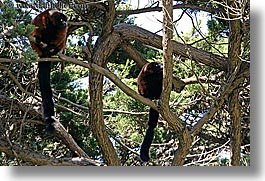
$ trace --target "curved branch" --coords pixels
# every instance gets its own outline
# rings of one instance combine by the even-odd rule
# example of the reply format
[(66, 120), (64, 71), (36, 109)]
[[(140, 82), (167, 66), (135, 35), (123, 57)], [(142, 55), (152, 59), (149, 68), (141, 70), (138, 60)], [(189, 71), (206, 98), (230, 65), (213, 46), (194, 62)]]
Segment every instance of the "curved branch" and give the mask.
[[(228, 62), (226, 57), (221, 57), (212, 53), (207, 52), (207, 51), (195, 48), (191, 46), (187, 45), (174, 41), (173, 42), (173, 53), (179, 55), (183, 57), (190, 58), (198, 62), (217, 69), (223, 70), (227, 70), (227, 62)], [(121, 36), (123, 40), (132, 41), (134, 40), (139, 42), (145, 45), (153, 47), (160, 49), (162, 49), (162, 37), (149, 31), (134, 25), (124, 24), (119, 24), (114, 26), (114, 32), (119, 33)]]
[[(121, 23), (113, 27), (112, 38), (108, 37), (108, 39), (102, 42), (105, 44), (101, 44), (100, 47), (110, 47), (105, 49), (103, 53), (102, 50), (96, 52), (100, 52), (96, 56), (103, 59), (105, 62), (107, 58), (122, 41), (137, 41), (143, 44), (148, 46), (157, 48), (162, 50), (162, 37), (149, 31), (134, 25), (125, 24)], [(192, 47), (193, 46), (183, 44), (175, 41), (173, 41), (173, 53), (181, 56), (186, 58), (190, 58), (198, 62), (217, 69), (227, 71), (228, 60), (226, 57), (222, 57), (206, 51)], [(35, 42), (35, 38), (29, 35), (29, 40)]]
[[(130, 88), (119, 79), (116, 75), (101, 67), (95, 64), (91, 63), (86, 63), (77, 59), (69, 57), (66, 56), (60, 53), (57, 55), (59, 55), (61, 59), (67, 62), (70, 62), (84, 67), (97, 72), (104, 76), (108, 78), (123, 91), (129, 96), (137, 100), (146, 105), (155, 109), (155, 110), (159, 110), (158, 109), (154, 102), (140, 95), (136, 92)], [(41, 59), (43, 60), (47, 59), (45, 58), (46, 59)]]

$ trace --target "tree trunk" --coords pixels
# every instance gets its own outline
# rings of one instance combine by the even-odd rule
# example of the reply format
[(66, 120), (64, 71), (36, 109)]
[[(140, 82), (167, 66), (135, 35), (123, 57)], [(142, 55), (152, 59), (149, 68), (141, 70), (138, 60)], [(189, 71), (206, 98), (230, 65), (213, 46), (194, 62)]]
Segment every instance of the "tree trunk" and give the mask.
[(231, 165), (235, 166), (239, 166), (240, 164), (240, 160), (241, 142), (241, 118), (240, 109), (240, 105), (238, 97), (239, 96), (239, 92), (238, 90), (234, 90), (231, 95), (229, 99), (230, 103), (229, 106), (231, 114), (232, 120), (231, 142), (231, 151), (232, 155), (231, 160)]
[(181, 124), (181, 121), (176, 119), (178, 118), (170, 111), (169, 102), (170, 94), (172, 87), (173, 63), (172, 58), (173, 60), (173, 41), (172, 43), (173, 35), (173, 0), (163, 0), (163, 37), (162, 41), (163, 51), (163, 88), (161, 96), (161, 109), (162, 115), (165, 119), (175, 130), (179, 140), (178, 150), (177, 151), (172, 162), (172, 166), (179, 166), (183, 165), (186, 157), (189, 151), (191, 144), (191, 138), (190, 134), (185, 126)]
[[(103, 75), (95, 71), (90, 71), (89, 78), (89, 85), (90, 107), (90, 122), (93, 133), (95, 137), (102, 152), (104, 160), (106, 161), (107, 165), (119, 166), (120, 162), (117, 155), (112, 143), (109, 137), (105, 128), (103, 113)], [(97, 44), (97, 48), (92, 59), (94, 63), (102, 67), (106, 67), (107, 59), (110, 55), (115, 49), (120, 42), (120, 38), (118, 38), (119, 35), (113, 33), (103, 39)]]
[[(229, 108), (232, 120), (231, 133), (231, 150), (232, 156), (231, 161), (231, 165), (235, 166), (239, 166), (240, 164), (240, 157), (241, 135), (241, 116), (240, 103), (238, 98), (239, 96), (239, 90), (235, 89), (231, 94), (229, 97)], [(237, 18), (241, 15), (239, 11), (237, 15), (235, 12), (231, 12), (228, 16), (231, 20), (229, 22), (230, 27), (229, 46), (228, 58), (229, 58), (228, 72), (230, 76), (240, 71), (241, 59), (240, 61), (241, 47), (241, 37), (240, 30), (241, 28), (240, 19)], [(241, 8), (239, 2), (234, 0), (230, 0), (228, 3), (231, 8), (235, 8), (238, 12)]]

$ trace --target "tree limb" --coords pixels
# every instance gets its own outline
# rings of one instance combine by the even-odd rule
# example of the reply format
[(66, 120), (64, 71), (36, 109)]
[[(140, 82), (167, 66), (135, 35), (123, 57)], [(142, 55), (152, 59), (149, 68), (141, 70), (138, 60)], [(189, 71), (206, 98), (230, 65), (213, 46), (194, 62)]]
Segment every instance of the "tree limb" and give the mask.
[(70, 62), (75, 64), (80, 65), (89, 69), (95, 71), (108, 78), (123, 91), (129, 96), (139, 101), (144, 104), (157, 110), (159, 110), (158, 109), (154, 102), (149, 99), (145, 98), (130, 88), (125, 84), (113, 73), (95, 64), (91, 63), (86, 63), (77, 59), (69, 57), (66, 56), (60, 53), (57, 55), (59, 55), (61, 59), (67, 62)]
[[(86, 153), (79, 147), (72, 137), (66, 130), (60, 122), (56, 119), (55, 118), (56, 122), (52, 123), (55, 128), (57, 134), (60, 138), (66, 145), (69, 149), (76, 153), (81, 157), (88, 159), (90, 159)], [(16, 100), (12, 99), (0, 94), (0, 104), (3, 105), (9, 106), (12, 105), (12, 109), (17, 110), (21, 110), (24, 112), (28, 111), (27, 112), (36, 119), (43, 120), (43, 118), (41, 114), (37, 111), (34, 109)]]
[[(227, 58), (225, 57), (221, 57), (212, 53), (192, 47), (192, 46), (187, 45), (174, 41), (173, 42), (173, 53), (181, 56), (187, 58), (191, 58), (197, 62), (201, 63), (214, 68), (221, 70), (227, 70)], [(121, 37), (123, 40), (132, 41), (134, 40), (146, 45), (160, 49), (162, 49), (162, 37), (149, 31), (134, 25), (124, 24), (120, 23), (122, 24), (115, 25), (114, 28), (114, 32), (118, 33), (122, 36)]]
[(3, 152), (10, 156), (14, 156), (24, 161), (29, 162), (30, 162), (35, 165), (43, 165), (62, 166), (104, 166), (100, 162), (96, 162), (87, 158), (54, 158), (38, 154), (38, 153), (31, 150), (28, 150), (19, 146), (12, 144), (12, 146), (5, 140), (4, 139), (0, 139), (0, 152)]
[(211, 119), (214, 115), (221, 107), (226, 99), (231, 93), (234, 89), (238, 88), (238, 87), (244, 80), (250, 76), (250, 74), (248, 70), (245, 71), (241, 73), (236, 76), (231, 76), (231, 77), (227, 84), (223, 89), (223, 90), (218, 98), (213, 102), (211, 108), (210, 106), (209, 110), (192, 129), (190, 132), (191, 132), (192, 136), (194, 136), (198, 134), (201, 129), (201, 127), (209, 121), (211, 120)]

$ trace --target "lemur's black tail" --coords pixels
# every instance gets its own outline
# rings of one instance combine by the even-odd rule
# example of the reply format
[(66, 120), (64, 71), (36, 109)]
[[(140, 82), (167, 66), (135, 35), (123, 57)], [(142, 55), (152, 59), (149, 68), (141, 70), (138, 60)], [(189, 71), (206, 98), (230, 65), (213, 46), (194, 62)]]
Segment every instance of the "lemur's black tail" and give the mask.
[(47, 118), (45, 118), (46, 128), (46, 132), (49, 134), (54, 134), (55, 133), (55, 129), (53, 125), (51, 124), (56, 121), (52, 118), (50, 117)]
[(50, 117), (54, 116), (54, 105), (52, 97), (52, 92), (50, 84), (50, 78), (51, 62), (40, 62), (38, 63), (39, 71), (38, 76), (41, 94), (45, 120), (46, 125), (46, 129), (47, 133), (52, 134), (56, 131), (52, 125), (52, 124), (55, 120), (52, 118)]
[(146, 133), (143, 141), (141, 146), (140, 153), (140, 157), (142, 161), (146, 161), (145, 162), (150, 160), (149, 154), (149, 150), (153, 140), (154, 134), (154, 129), (157, 125), (158, 120), (159, 116), (159, 113), (155, 110), (152, 108), (150, 108), (149, 112), (148, 127), (146, 131)]

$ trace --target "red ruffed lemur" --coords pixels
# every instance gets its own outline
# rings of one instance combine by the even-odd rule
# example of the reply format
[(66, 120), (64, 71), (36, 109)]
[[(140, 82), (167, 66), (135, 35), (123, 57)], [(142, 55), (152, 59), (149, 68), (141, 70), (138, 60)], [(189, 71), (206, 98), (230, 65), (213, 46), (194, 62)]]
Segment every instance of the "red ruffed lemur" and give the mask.
[[(35, 37), (35, 42), (30, 41), (33, 50), (37, 52), (40, 58), (47, 58), (52, 56), (63, 50), (65, 46), (66, 41), (67, 29), (67, 16), (57, 10), (52, 9), (48, 9), (36, 16), (32, 23), (36, 27), (31, 35)], [(44, 113), (45, 121), (47, 127), (46, 129), (48, 133), (54, 133), (55, 130), (52, 124), (55, 120), (51, 117), (54, 116), (54, 105), (52, 97), (52, 92), (50, 83), (51, 61), (46, 61), (44, 62), (39, 62), (38, 65), (39, 70), (38, 75), (39, 83), (41, 94)]]
[[(139, 94), (143, 96), (143, 97), (148, 98), (152, 100), (157, 99), (160, 97), (162, 90), (163, 68), (161, 64), (157, 62), (151, 62), (153, 63), (148, 63), (143, 66), (140, 73), (139, 74), (137, 80)], [(154, 130), (157, 125), (159, 116), (158, 112), (152, 108), (151, 107), (149, 111), (148, 126), (144, 139), (141, 145), (140, 153), (140, 157), (142, 161), (149, 161), (150, 159), (149, 155), (149, 151), (154, 135)]]

